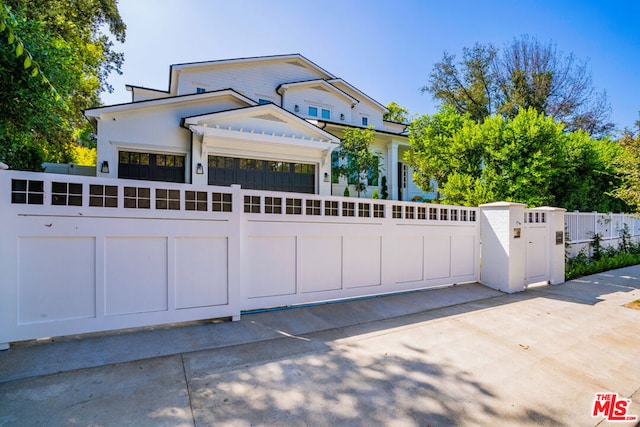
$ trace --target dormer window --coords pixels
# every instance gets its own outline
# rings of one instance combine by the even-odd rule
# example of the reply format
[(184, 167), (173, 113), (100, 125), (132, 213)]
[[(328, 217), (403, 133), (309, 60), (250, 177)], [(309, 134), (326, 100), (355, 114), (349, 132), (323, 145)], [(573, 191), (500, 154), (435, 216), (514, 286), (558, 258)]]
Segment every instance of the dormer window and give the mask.
[(318, 109), (317, 107), (309, 106), (308, 109), (308, 115), (312, 117), (317, 117), (318, 115)]
[(196, 93), (199, 94), (204, 93), (206, 91), (205, 88), (199, 87), (196, 88)]

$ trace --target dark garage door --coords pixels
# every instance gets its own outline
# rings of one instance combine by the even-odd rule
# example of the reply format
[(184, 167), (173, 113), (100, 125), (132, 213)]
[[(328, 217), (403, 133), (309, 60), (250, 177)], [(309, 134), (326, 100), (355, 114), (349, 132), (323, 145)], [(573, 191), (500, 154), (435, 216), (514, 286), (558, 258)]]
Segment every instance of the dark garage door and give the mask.
[(227, 186), (233, 184), (238, 184), (247, 189), (272, 190), (277, 191), (307, 193), (315, 194), (315, 166), (311, 164), (270, 161), (254, 159), (238, 158), (219, 156), (208, 156), (208, 185), (214, 185)]
[(118, 178), (135, 179), (157, 181), (174, 182), (185, 183), (185, 156), (166, 154), (147, 153), (119, 151), (118, 174)]

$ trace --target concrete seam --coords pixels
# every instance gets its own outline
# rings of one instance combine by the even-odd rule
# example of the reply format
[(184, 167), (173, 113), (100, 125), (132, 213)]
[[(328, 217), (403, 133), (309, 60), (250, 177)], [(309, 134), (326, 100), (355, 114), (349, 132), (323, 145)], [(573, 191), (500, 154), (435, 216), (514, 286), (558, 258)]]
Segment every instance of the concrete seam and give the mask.
[(192, 404), (191, 393), (189, 382), (186, 371), (185, 363), (184, 358), (182, 353), (181, 352), (180, 357), (183, 370), (183, 374), (187, 391), (187, 394), (189, 402), (189, 407), (191, 414), (192, 421), (192, 425), (195, 427), (196, 425), (195, 417)]

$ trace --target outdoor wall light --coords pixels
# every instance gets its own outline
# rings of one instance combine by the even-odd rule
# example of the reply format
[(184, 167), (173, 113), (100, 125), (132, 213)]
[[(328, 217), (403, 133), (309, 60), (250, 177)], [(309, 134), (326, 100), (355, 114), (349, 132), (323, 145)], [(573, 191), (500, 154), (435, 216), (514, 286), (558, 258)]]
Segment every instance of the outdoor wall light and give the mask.
[(340, 115), (340, 120), (344, 120), (345, 118), (345, 116), (342, 112)]
[(297, 112), (301, 111), (300, 110), (299, 104), (298, 106), (297, 103), (294, 107), (294, 111)]
[(204, 173), (204, 169), (202, 163), (198, 163), (196, 167), (196, 174), (202, 175)]
[(108, 160), (107, 162), (106, 160), (102, 162), (100, 171), (102, 172), (100, 173), (108, 174), (109, 172), (109, 167)]
[(329, 182), (329, 176), (327, 172), (325, 172), (324, 175), (324, 182)]

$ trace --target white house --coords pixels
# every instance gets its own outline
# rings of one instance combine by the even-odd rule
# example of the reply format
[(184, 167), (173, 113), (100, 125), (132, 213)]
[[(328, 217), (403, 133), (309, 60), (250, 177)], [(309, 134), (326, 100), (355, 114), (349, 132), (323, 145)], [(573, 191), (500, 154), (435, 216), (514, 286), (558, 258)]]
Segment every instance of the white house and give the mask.
[[(292, 54), (171, 65), (168, 91), (128, 85), (133, 102), (85, 110), (85, 115), (97, 128), (97, 176), (218, 185), (240, 184), (244, 188), (342, 195), (347, 181), (332, 174), (332, 162), (338, 161), (335, 152), (346, 127), (373, 127), (377, 134), (372, 148), (379, 153), (390, 199), (410, 200), (417, 196), (425, 196), (411, 180), (412, 170), (403, 163), (403, 155), (409, 145), (404, 124), (382, 120), (387, 108), (350, 84), (335, 76), (299, 54)], [(382, 179), (370, 183), (364, 197), (371, 197), (374, 187), (381, 189)]]

